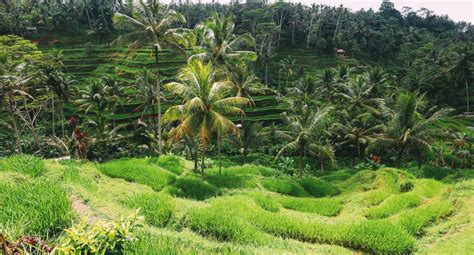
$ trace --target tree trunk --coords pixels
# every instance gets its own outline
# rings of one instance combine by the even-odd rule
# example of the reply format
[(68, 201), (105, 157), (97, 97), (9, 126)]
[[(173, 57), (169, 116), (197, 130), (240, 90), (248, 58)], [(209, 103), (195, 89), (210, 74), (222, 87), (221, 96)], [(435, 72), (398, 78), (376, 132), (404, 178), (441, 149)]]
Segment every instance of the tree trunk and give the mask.
[(219, 172), (220, 176), (222, 174), (222, 170), (221, 153), (221, 137), (218, 133), (217, 145), (218, 149), (218, 158)]
[(56, 137), (55, 126), (55, 108), (54, 99), (54, 95), (53, 95), (51, 100), (52, 104), (52, 128), (53, 136)]
[(198, 143), (196, 142), (194, 146), (194, 157), (193, 155), (194, 163), (194, 172), (197, 173), (198, 171)]
[(303, 151), (304, 150), (300, 149), (299, 156), (299, 178), (302, 178), (303, 164), (302, 159), (303, 161)]
[(201, 162), (201, 178), (203, 181), (204, 177), (205, 161), (206, 145), (204, 144), (202, 145)]
[(467, 112), (470, 112), (470, 104), (469, 89), (468, 82), (466, 78), (465, 82), (466, 94), (466, 106)]
[(320, 173), (323, 173), (324, 171), (324, 162), (322, 156), (320, 156), (319, 160), (320, 158)]
[(310, 23), (307, 39), (307, 43), (306, 48), (309, 48), (309, 46), (311, 35), (312, 26), (314, 17), (314, 15), (312, 12), (311, 17)]
[(61, 119), (62, 117), (61, 121), (62, 137), (64, 140), (65, 138), (65, 129), (64, 122), (66, 121), (65, 118), (64, 113), (64, 109), (63, 109), (64, 107), (62, 103), (60, 105)]
[(20, 135), (17, 124), (16, 119), (14, 114), (13, 105), (13, 100), (14, 102), (13, 96), (13, 92), (10, 88), (9, 93), (9, 104), (10, 112), (12, 120), (12, 125), (15, 133), (16, 139), (17, 148), (20, 154), (22, 154), (21, 142)]
[(158, 67), (159, 67), (158, 51), (158, 47), (156, 46), (154, 47), (155, 53), (155, 59), (157, 67), (157, 97), (158, 117), (158, 128), (157, 132), (158, 136), (158, 149), (160, 156), (162, 153), (162, 144), (161, 139), (162, 141), (161, 132), (162, 127), (161, 114), (161, 93), (160, 80)]
[(294, 42), (295, 28), (296, 23), (293, 23), (292, 32), (292, 36), (291, 43), (293, 46)]
[(269, 84), (268, 83), (268, 63), (266, 60), (265, 65), (265, 85)]
[(361, 160), (362, 156), (361, 158), (360, 146), (360, 143), (358, 139), (357, 142), (357, 148), (358, 156)]

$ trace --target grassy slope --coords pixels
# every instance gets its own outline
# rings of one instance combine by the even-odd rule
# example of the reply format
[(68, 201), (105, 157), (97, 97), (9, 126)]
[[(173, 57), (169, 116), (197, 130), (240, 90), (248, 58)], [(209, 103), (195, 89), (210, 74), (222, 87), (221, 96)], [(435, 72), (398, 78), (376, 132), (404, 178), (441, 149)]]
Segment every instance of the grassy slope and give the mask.
[[(252, 207), (248, 209), (259, 215), (295, 219), (297, 224), (301, 221), (314, 222), (318, 225), (335, 224), (336, 228), (341, 228), (351, 222), (370, 222), (365, 217), (372, 208), (384, 208), (384, 201), (408, 194), (418, 194), (421, 198), (420, 205), (414, 209), (410, 207), (389, 208), (388, 221), (400, 222), (404, 214), (412, 213), (411, 218), (417, 218), (417, 211), (431, 204), (437, 204), (441, 195), (454, 199), (458, 198), (464, 201), (464, 205), (456, 205), (457, 212), (448, 218), (449, 212), (443, 212), (441, 216), (423, 223), (422, 229), (427, 233), (417, 241), (416, 252), (431, 254), (438, 252), (465, 251), (472, 245), (469, 241), (459, 242), (459, 238), (466, 238), (472, 235), (473, 217), (469, 210), (473, 205), (467, 189), (472, 189), (474, 183), (466, 183), (462, 186), (455, 188), (453, 192), (451, 187), (437, 183), (434, 191), (424, 186), (432, 187), (434, 183), (427, 183), (417, 180), (401, 171), (393, 170), (381, 170), (376, 173), (369, 171), (362, 171), (345, 180), (332, 181), (341, 192), (334, 200), (342, 202), (342, 207), (333, 213), (326, 214), (309, 205), (319, 200), (311, 197), (304, 198), (288, 197), (266, 190), (262, 182), (274, 179), (267, 170), (250, 167), (224, 169), (224, 177), (230, 182), (222, 182), (215, 169), (209, 169), (206, 184), (215, 187), (220, 198), (201, 201), (189, 198), (199, 195), (178, 193), (174, 184), (162, 190), (160, 194), (170, 193), (179, 196), (172, 199), (174, 205), (172, 218), (167, 228), (160, 228), (149, 225), (145, 227), (146, 241), (136, 244), (136, 249), (150, 249), (151, 243), (159, 243), (163, 252), (174, 250), (183, 253), (198, 249), (211, 252), (283, 254), (288, 252), (302, 254), (326, 253), (333, 254), (352, 253), (349, 249), (336, 245), (332, 245), (324, 239), (307, 243), (292, 239), (306, 240), (295, 236), (291, 239), (281, 240), (278, 236), (277, 230), (261, 225), (265, 231), (257, 230), (258, 236), (252, 236), (250, 240), (240, 239), (243, 233), (231, 234), (229, 241), (222, 243), (214, 238), (229, 234), (226, 228), (219, 230), (221, 234), (214, 237), (216, 229), (211, 228), (204, 231), (201, 224), (209, 227), (210, 222), (201, 220), (215, 207), (220, 213), (211, 217), (213, 222), (218, 220), (223, 211), (213, 205), (220, 200), (245, 207), (249, 198), (254, 199), (259, 206), (267, 200), (276, 202), (276, 212), (269, 214)], [(125, 181), (120, 178), (111, 178), (101, 173), (94, 164), (89, 163), (79, 166), (80, 171), (75, 174), (68, 174), (69, 168), (52, 161), (47, 161), (47, 177), (54, 180), (64, 180), (64, 184), (70, 192), (85, 202), (90, 208), (90, 213), (99, 219), (115, 219), (125, 214), (133, 212), (134, 208), (127, 206), (126, 201), (136, 199), (137, 196), (159, 194), (151, 186)], [(184, 161), (184, 167), (177, 179), (185, 177), (200, 183), (190, 169), (191, 162)], [(408, 180), (415, 183), (415, 189), (407, 193), (399, 193), (398, 186)], [(225, 214), (227, 222), (233, 222), (233, 217), (242, 218), (248, 217), (244, 213), (236, 211)], [(251, 243), (260, 238), (265, 240), (255, 246)], [(198, 215), (199, 222), (192, 223), (194, 215)], [(245, 222), (234, 222), (245, 228)], [(165, 167), (177, 167), (168, 163)], [(343, 241), (334, 242), (346, 246)], [(173, 172), (175, 171), (161, 169), (160, 171)], [(338, 178), (326, 175), (327, 179)], [(387, 194), (380, 197), (373, 194)], [(266, 224), (262, 221), (255, 224)], [(432, 225), (433, 220), (438, 224)], [(447, 217), (445, 221), (441, 219)]]

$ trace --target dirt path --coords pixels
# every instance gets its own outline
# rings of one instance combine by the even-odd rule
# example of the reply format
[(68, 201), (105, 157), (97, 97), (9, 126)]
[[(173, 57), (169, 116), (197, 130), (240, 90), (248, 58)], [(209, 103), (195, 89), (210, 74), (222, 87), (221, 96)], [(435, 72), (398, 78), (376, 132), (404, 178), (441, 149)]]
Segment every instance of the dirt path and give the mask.
[(71, 196), (72, 206), (73, 208), (76, 213), (82, 218), (87, 218), (87, 222), (89, 223), (93, 223), (97, 221), (97, 217), (94, 214), (91, 209), (83, 200), (78, 197), (74, 195)]

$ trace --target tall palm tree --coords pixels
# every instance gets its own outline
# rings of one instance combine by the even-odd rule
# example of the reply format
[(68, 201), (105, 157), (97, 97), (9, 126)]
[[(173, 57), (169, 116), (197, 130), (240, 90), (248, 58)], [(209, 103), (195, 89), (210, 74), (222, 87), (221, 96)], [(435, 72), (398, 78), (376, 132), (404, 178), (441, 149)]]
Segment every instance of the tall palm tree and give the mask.
[(204, 178), (204, 162), (207, 148), (212, 139), (213, 134), (216, 134), (218, 138), (219, 160), (220, 167), (220, 137), (224, 134), (230, 132), (238, 135), (239, 130), (233, 122), (226, 117), (229, 115), (235, 115), (244, 114), (242, 107), (249, 103), (248, 99), (241, 97), (233, 96), (229, 96), (232, 90), (232, 83), (227, 80), (218, 80), (217, 72), (211, 63), (204, 64), (201, 60), (195, 60), (188, 63), (187, 67), (183, 68), (178, 75), (178, 81), (169, 83), (165, 85), (166, 89), (183, 100), (183, 104), (169, 107), (162, 118), (164, 123), (179, 121), (178, 125), (170, 131), (170, 142), (176, 142), (182, 139), (186, 136), (192, 136), (195, 132), (202, 148), (201, 161), (201, 178)]
[(380, 98), (374, 98), (373, 93), (374, 86), (369, 84), (360, 76), (356, 76), (356, 77), (349, 79), (348, 82), (344, 83), (341, 88), (341, 92), (337, 94), (342, 97), (344, 101), (348, 104), (348, 109), (351, 111), (359, 110), (360, 111), (368, 111), (372, 113), (376, 116), (380, 116), (381, 112), (376, 108), (382, 104), (384, 99)]
[(289, 142), (281, 148), (276, 157), (278, 157), (284, 153), (297, 153), (299, 157), (299, 177), (302, 178), (303, 163), (303, 159), (305, 152), (309, 152), (311, 155), (319, 157), (322, 165), (324, 159), (328, 158), (332, 160), (334, 157), (334, 153), (331, 147), (318, 143), (317, 137), (323, 133), (327, 123), (327, 119), (330, 108), (322, 108), (317, 111), (309, 107), (305, 106), (301, 114), (287, 115), (285, 119), (288, 125), (288, 129), (277, 131), (277, 135)]
[(470, 103), (469, 86), (472, 86), (472, 82), (474, 81), (474, 73), (473, 69), (474, 55), (472, 50), (473, 46), (470, 44), (463, 49), (463, 53), (456, 53), (454, 61), (450, 65), (448, 72), (452, 79), (459, 84), (463, 84), (465, 88), (466, 102), (466, 112), (470, 112)]
[(335, 73), (334, 69), (329, 68), (324, 70), (324, 72), (320, 77), (320, 84), (325, 95), (327, 95), (327, 99), (332, 102), (333, 95), (335, 92), (335, 87), (337, 84), (335, 78)]
[(198, 46), (196, 49), (196, 53), (188, 59), (191, 60), (198, 58), (205, 61), (212, 61), (213, 65), (216, 66), (229, 68), (232, 63), (244, 60), (247, 61), (255, 61), (257, 57), (254, 51), (241, 50), (240, 47), (244, 46), (251, 47), (255, 47), (255, 39), (249, 34), (236, 35), (233, 33), (235, 25), (233, 19), (235, 18), (231, 15), (225, 16), (223, 14), (215, 13), (212, 16), (203, 22), (197, 25), (195, 30), (198, 38)]
[(396, 149), (396, 166), (400, 168), (400, 164), (406, 153), (411, 151), (419, 155), (428, 150), (431, 146), (430, 144), (436, 136), (440, 135), (439, 129), (435, 124), (443, 117), (447, 115), (452, 110), (448, 109), (443, 109), (436, 111), (428, 116), (421, 113), (421, 109), (425, 106), (426, 102), (423, 95), (419, 95), (414, 92), (402, 92), (398, 97), (395, 105), (389, 113), (391, 119), (388, 124), (383, 133), (376, 136), (370, 147), (387, 147)]
[[(294, 69), (296, 64), (295, 59), (291, 58), (292, 57), (289, 57), (282, 59), (279, 64), (280, 66), (279, 73), (284, 72), (286, 76), (286, 90), (288, 90), (289, 77), (293, 75), (295, 72), (295, 70)], [(279, 85), (280, 87), (280, 83), (279, 81)], [(280, 82), (280, 77), (279, 80)]]
[(311, 107), (316, 106), (316, 101), (318, 94), (318, 85), (315, 76), (308, 75), (299, 79), (295, 82), (295, 86), (289, 90), (289, 97), (285, 97), (291, 99), (286, 101), (295, 109), (301, 109), (303, 105), (307, 105)]
[(142, 111), (142, 116), (148, 113), (149, 110), (151, 109), (153, 125), (153, 129), (155, 133), (155, 136), (158, 136), (157, 127), (158, 120), (157, 119), (157, 115), (155, 111), (155, 105), (157, 101), (158, 93), (156, 82), (156, 76), (151, 70), (147, 69), (143, 69), (137, 74), (135, 87), (137, 90), (139, 92), (133, 95), (133, 99), (137, 99), (140, 103), (133, 111)]
[(162, 154), (161, 135), (162, 130), (161, 111), (161, 92), (159, 72), (159, 51), (164, 47), (180, 48), (180, 44), (186, 44), (186, 39), (181, 29), (172, 29), (173, 25), (177, 23), (185, 23), (184, 16), (172, 10), (167, 10), (162, 16), (155, 12), (146, 4), (141, 0), (139, 2), (139, 8), (136, 7), (137, 17), (131, 17), (120, 13), (116, 13), (113, 18), (114, 26), (118, 29), (124, 29), (130, 31), (126, 34), (120, 36), (111, 44), (115, 45), (128, 44), (130, 52), (134, 52), (138, 48), (144, 46), (151, 46), (154, 51), (157, 70), (156, 74), (157, 76), (156, 82), (157, 92), (156, 100), (158, 108), (158, 121), (157, 130), (159, 142), (158, 147), (159, 153)]
[(333, 126), (337, 129), (341, 131), (344, 136), (342, 142), (338, 145), (343, 145), (349, 143), (354, 143), (357, 150), (357, 156), (362, 159), (364, 149), (369, 143), (373, 137), (373, 135), (383, 130), (384, 126), (380, 124), (371, 126), (358, 125), (354, 123), (350, 122), (345, 124), (337, 123)]

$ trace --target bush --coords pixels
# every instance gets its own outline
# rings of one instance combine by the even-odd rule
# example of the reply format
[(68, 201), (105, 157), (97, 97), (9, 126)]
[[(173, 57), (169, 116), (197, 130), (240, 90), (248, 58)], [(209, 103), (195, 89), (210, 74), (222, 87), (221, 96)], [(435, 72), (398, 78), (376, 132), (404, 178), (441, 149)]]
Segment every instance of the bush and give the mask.
[(402, 213), (398, 219), (398, 223), (406, 229), (410, 234), (415, 235), (423, 235), (423, 228), (435, 221), (450, 214), (453, 210), (453, 206), (451, 202), (447, 201), (439, 201), (439, 202), (431, 204), (410, 210)]
[(262, 181), (263, 186), (268, 190), (271, 191), (286, 195), (301, 197), (308, 197), (311, 195), (295, 181), (289, 178), (279, 178), (281, 179), (273, 178), (267, 178)]
[(182, 160), (180, 157), (173, 155), (162, 155), (157, 158), (153, 158), (149, 159), (149, 163), (154, 164), (156, 164), (161, 167), (178, 175), (182, 174), (184, 165)]
[(321, 198), (317, 199), (313, 198), (304, 198), (286, 197), (282, 197), (278, 200), (281, 205), (285, 208), (298, 211), (305, 212), (313, 213), (325, 216), (334, 216), (338, 214), (342, 209), (341, 201), (336, 199), (330, 198)]
[(421, 197), (417, 193), (409, 192), (411, 193), (406, 193), (399, 195), (393, 195), (385, 200), (383, 203), (376, 207), (371, 208), (367, 211), (366, 216), (371, 219), (375, 219), (384, 218), (390, 216), (399, 212), (405, 209), (412, 208), (418, 206), (421, 202)]
[(69, 254), (121, 254), (124, 247), (130, 242), (137, 240), (133, 234), (134, 230), (139, 226), (137, 223), (137, 215), (135, 214), (117, 222), (113, 222), (103, 225), (90, 225), (84, 222), (82, 222), (66, 230), (64, 235), (59, 239), (59, 244), (56, 250), (56, 254), (64, 255)]
[(112, 161), (98, 165), (98, 169), (103, 173), (111, 177), (124, 179), (130, 182), (135, 182), (149, 186), (155, 190), (158, 191), (162, 190), (165, 185), (172, 183), (175, 179), (175, 175), (148, 164), (146, 160), (140, 159), (122, 159)]
[(301, 186), (310, 194), (315, 197), (319, 197), (332, 196), (336, 195), (340, 193), (338, 189), (331, 184), (325, 181), (312, 177), (308, 177), (298, 181)]
[(6, 159), (2, 165), (0, 165), (0, 170), (18, 172), (33, 177), (37, 177), (43, 174), (45, 170), (44, 163), (40, 158), (34, 156), (28, 155), (15, 155)]
[(197, 178), (193, 177), (181, 177), (177, 178), (174, 184), (174, 189), (170, 189), (171, 194), (177, 196), (194, 199), (199, 200), (204, 200), (217, 195), (219, 191), (215, 187)]
[(125, 204), (130, 207), (135, 208), (140, 208), (140, 211), (145, 217), (146, 222), (151, 225), (159, 227), (163, 227), (167, 225), (171, 218), (175, 207), (175, 205), (171, 197), (168, 195), (154, 193), (150, 194), (147, 194), (135, 196), (125, 200)]
[(423, 177), (428, 178), (432, 178), (438, 180), (440, 180), (446, 177), (451, 174), (453, 174), (456, 172), (453, 170), (448, 168), (444, 168), (432, 166), (424, 165), (421, 169)]
[(220, 241), (230, 241), (238, 243), (248, 243), (261, 244), (265, 243), (266, 236), (248, 222), (243, 217), (239, 217), (240, 214), (253, 210), (254, 206), (243, 197), (237, 196), (232, 197), (227, 197), (214, 200), (209, 207), (201, 208), (195, 208), (191, 210), (188, 216), (188, 224), (191, 229), (204, 236), (210, 236)]
[(0, 211), (0, 228), (14, 229), (12, 235), (39, 235), (43, 237), (49, 237), (57, 235), (66, 227), (70, 224), (73, 218), (73, 213), (70, 200), (66, 192), (57, 184), (47, 181), (36, 181), (34, 182), (27, 182), (14, 185), (10, 184), (0, 183), (0, 204), (2, 209)]

